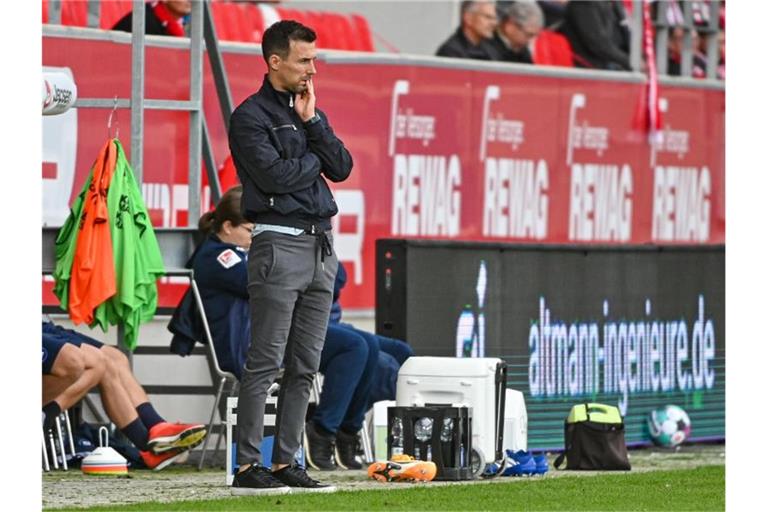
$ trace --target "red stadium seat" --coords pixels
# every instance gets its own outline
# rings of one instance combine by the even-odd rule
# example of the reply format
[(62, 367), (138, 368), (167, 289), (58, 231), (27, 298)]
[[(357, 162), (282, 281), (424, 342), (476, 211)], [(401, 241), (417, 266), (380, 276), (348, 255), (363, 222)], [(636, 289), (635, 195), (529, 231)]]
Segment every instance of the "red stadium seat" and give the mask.
[(42, 0), (42, 23), (46, 24), (47, 23), (49, 22), (48, 9), (48, 0)]
[(242, 5), (244, 14), (243, 15), (243, 21), (246, 23), (248, 40), (250, 42), (260, 43), (262, 39), (263, 33), (266, 28), (264, 25), (264, 18), (260, 8), (256, 5), (250, 3)]
[(566, 37), (556, 32), (548, 30), (542, 30), (537, 37), (534, 46), (534, 52), (533, 59), (535, 64), (542, 65), (547, 65), (573, 67), (573, 55), (571, 47)]
[(318, 48), (328, 48), (327, 36), (324, 24), (323, 23), (323, 14), (316, 11), (305, 11), (306, 25), (313, 29), (316, 32), (317, 36), (316, 44)]
[(237, 6), (228, 2), (211, 2), (212, 15), (216, 29), (217, 35), (219, 39), (229, 41), (237, 41), (242, 40), (239, 31), (239, 25), (237, 19)]
[(307, 16), (305, 11), (301, 11), (297, 9), (291, 9), (280, 7), (275, 8), (279, 15), (281, 20), (294, 20), (305, 25), (309, 25), (308, 24)]
[(121, 19), (128, 13), (132, 11), (132, 2), (129, 0), (111, 0), (107, 1), (102, 1), (100, 7), (100, 28), (109, 30)]
[(61, 5), (61, 25), (71, 26), (86, 27), (88, 26), (87, 3), (81, 0), (62, 0)]
[(338, 49), (345, 50), (349, 49), (351, 45), (346, 28), (345, 19), (341, 14), (330, 12), (323, 12), (322, 17), (323, 27), (327, 36), (326, 48)]
[(371, 52), (375, 51), (372, 33), (367, 19), (361, 15), (357, 14), (351, 14), (350, 17), (356, 32), (357, 50), (362, 51)]

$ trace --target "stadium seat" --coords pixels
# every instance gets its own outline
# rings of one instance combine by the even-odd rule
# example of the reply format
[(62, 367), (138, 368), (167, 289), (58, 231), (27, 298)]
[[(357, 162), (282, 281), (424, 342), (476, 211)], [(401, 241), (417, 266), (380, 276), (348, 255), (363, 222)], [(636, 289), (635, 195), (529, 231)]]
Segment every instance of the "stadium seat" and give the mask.
[(570, 44), (566, 37), (556, 32), (548, 30), (542, 30), (536, 38), (534, 45), (533, 59), (535, 64), (540, 65), (547, 65), (573, 67), (573, 55)]
[(227, 2), (211, 2), (211, 7), (212, 15), (216, 29), (217, 35), (219, 39), (229, 41), (236, 41), (240, 39), (237, 33), (237, 21), (232, 16), (235, 6)]
[(246, 24), (247, 28), (248, 37), (247, 41), (251, 42), (260, 43), (265, 29), (266, 29), (263, 15), (261, 9), (255, 4), (248, 3), (243, 5), (242, 6), (244, 13), (243, 20)]
[(327, 44), (327, 36), (325, 32), (325, 28), (322, 23), (322, 13), (315, 11), (305, 11), (306, 24), (315, 30), (317, 37), (316, 44), (318, 48), (328, 48)]
[(42, 23), (46, 24), (47, 23), (49, 22), (48, 7), (48, 0), (43, 0), (42, 3)]
[[(343, 23), (338, 14), (326, 11), (319, 13), (319, 23), (313, 26), (318, 32), (318, 47), (329, 49), (348, 49), (347, 36), (344, 29)], [(320, 42), (320, 34), (324, 35), (322, 45)]]
[(108, 30), (112, 28), (123, 16), (132, 11), (132, 5), (130, 0), (112, 0), (108, 1), (102, 1), (100, 7), (100, 28)]
[(308, 22), (305, 12), (297, 9), (291, 9), (280, 7), (276, 7), (276, 11), (277, 11), (279, 15), (281, 20), (294, 20), (298, 22), (306, 25)]
[(352, 23), (356, 30), (357, 50), (362, 51), (371, 52), (375, 51), (372, 34), (369, 24), (366, 18), (358, 14), (351, 14), (350, 17)]
[(75, 0), (61, 0), (61, 25), (71, 26), (86, 27), (88, 26), (88, 6), (87, 2)]

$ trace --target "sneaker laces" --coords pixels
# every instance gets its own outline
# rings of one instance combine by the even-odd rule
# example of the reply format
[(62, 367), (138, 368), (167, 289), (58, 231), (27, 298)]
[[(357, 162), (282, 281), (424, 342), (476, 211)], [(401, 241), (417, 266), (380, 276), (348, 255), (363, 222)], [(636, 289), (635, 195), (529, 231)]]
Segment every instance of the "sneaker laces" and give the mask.
[(245, 474), (250, 473), (250, 476), (255, 479), (260, 483), (267, 483), (271, 484), (276, 482), (282, 484), (279, 480), (275, 478), (269, 470), (262, 466), (252, 465), (247, 469), (246, 468)]
[(305, 468), (297, 464), (293, 464), (285, 468), (285, 471), (287, 471), (298, 480), (299, 480), (302, 486), (313, 486), (319, 483), (319, 482), (311, 478), (307, 473)]

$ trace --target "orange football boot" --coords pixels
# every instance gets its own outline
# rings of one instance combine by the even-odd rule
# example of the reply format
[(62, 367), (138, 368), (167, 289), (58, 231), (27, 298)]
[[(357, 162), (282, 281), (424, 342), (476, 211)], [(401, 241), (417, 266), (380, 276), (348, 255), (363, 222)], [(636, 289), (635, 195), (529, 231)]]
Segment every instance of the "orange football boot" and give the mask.
[(382, 482), (403, 481), (421, 481), (425, 482), (433, 480), (436, 474), (436, 464), (431, 461), (425, 461), (417, 460), (408, 455), (394, 455), (391, 460), (385, 461), (375, 462), (368, 467), (368, 476)]

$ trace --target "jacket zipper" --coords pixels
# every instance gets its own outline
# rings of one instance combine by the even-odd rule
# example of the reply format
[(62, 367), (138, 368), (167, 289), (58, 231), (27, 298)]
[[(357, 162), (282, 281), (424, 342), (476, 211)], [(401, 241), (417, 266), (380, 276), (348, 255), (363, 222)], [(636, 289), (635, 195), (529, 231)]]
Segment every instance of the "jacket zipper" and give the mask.
[(297, 129), (295, 125), (291, 123), (292, 124), (285, 124), (270, 128), (273, 130), (271, 131), (276, 131), (285, 128), (291, 128), (295, 131), (297, 131)]

